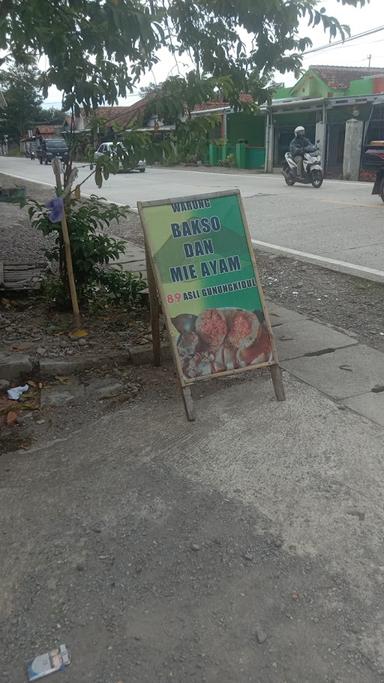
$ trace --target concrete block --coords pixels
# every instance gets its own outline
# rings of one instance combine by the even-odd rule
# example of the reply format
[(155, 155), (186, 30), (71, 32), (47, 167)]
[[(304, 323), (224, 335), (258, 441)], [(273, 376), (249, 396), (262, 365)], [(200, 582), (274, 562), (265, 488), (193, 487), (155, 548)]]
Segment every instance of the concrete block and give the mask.
[(43, 387), (41, 394), (41, 407), (59, 407), (76, 401), (78, 402), (83, 400), (85, 395), (85, 388), (83, 384), (79, 384), (74, 377), (74, 380), (64, 386), (56, 385)]
[(72, 392), (67, 389), (48, 388), (42, 390), (41, 397), (41, 407), (60, 407), (69, 404), (75, 400), (75, 396)]
[(384, 393), (371, 393), (360, 395), (343, 401), (344, 405), (345, 405), (361, 415), (371, 420), (384, 427)]
[(280, 360), (286, 360), (301, 357), (307, 354), (316, 354), (357, 344), (357, 340), (349, 336), (336, 331), (327, 326), (304, 319), (298, 320), (293, 319), (284, 324), (280, 327), (274, 328), (274, 334), (275, 336)]
[(41, 376), (48, 377), (59, 375), (68, 375), (77, 373), (86, 370), (96, 368), (107, 368), (116, 365), (128, 365), (131, 361), (129, 352), (118, 352), (100, 356), (80, 356), (76, 358), (61, 359), (57, 358), (45, 358), (41, 359), (39, 364)]
[(27, 355), (16, 353), (14, 354), (0, 353), (0, 379), (5, 380), (15, 380), (24, 375), (28, 374), (32, 371), (33, 367), (31, 360)]
[(124, 385), (112, 377), (102, 379), (93, 381), (87, 386), (86, 391), (89, 396), (93, 398), (99, 399), (103, 399), (112, 398), (118, 396), (124, 392)]
[(380, 352), (363, 345), (358, 344), (347, 348), (340, 349), (328, 354), (312, 357), (305, 357), (287, 360), (282, 363), (283, 367), (295, 376), (317, 389), (336, 399), (343, 399), (368, 393), (379, 384), (384, 384), (384, 355)]
[(55, 358), (44, 358), (40, 360), (40, 374), (43, 376), (68, 375), (90, 368), (96, 363), (86, 356), (83, 357), (67, 359)]

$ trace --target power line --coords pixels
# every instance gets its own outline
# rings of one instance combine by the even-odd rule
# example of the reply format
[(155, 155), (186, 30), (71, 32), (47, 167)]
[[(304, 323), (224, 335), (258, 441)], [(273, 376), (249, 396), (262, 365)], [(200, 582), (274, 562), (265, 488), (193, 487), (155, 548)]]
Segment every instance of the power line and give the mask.
[(350, 42), (363, 37), (368, 36), (373, 34), (384, 30), (384, 25), (376, 28), (368, 30), (359, 34), (350, 37), (343, 40), (339, 40), (321, 47), (313, 48), (302, 53), (306, 55), (332, 48), (339, 45), (343, 45)]

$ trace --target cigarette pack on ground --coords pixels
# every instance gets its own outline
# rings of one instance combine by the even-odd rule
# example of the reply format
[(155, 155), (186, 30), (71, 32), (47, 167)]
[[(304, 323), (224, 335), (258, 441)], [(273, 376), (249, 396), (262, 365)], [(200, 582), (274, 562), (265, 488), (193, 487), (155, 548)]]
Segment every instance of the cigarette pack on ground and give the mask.
[(27, 667), (28, 682), (36, 681), (52, 673), (65, 670), (63, 669), (70, 664), (70, 656), (66, 646), (63, 644), (57, 648), (36, 657)]

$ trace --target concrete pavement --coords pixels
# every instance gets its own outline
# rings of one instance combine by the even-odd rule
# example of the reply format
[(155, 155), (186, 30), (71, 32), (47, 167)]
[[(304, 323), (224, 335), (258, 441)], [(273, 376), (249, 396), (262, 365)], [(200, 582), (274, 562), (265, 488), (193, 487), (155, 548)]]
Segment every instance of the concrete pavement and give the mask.
[[(67, 643), (73, 660), (65, 675), (69, 683), (92, 683), (192, 681), (196, 683), (298, 683), (381, 683), (384, 676), (384, 633), (383, 427), (347, 409), (313, 388), (314, 379), (306, 375), (304, 384), (286, 371), (287, 402), (276, 403), (268, 374), (196, 386), (197, 423), (187, 423), (178, 391), (150, 400), (144, 396), (133, 406), (106, 416), (64, 439), (31, 450), (2, 456), (0, 463), (1, 550), (0, 555), (0, 671), (6, 683), (20, 683), (25, 661), (59, 641)], [(309, 325), (294, 313), (271, 306), (272, 319), (279, 341), (297, 335), (297, 349), (287, 353), (290, 358), (302, 353), (300, 328)], [(339, 354), (362, 349), (350, 337), (332, 337), (332, 344), (349, 344)], [(306, 357), (309, 363), (329, 358), (332, 353)], [(322, 325), (325, 346), (333, 332)], [(351, 374), (356, 360), (348, 359)], [(322, 333), (314, 322), (314, 336)]]
[[(135, 208), (137, 201), (239, 188), (244, 198), (252, 236), (259, 246), (284, 253), (342, 271), (384, 281), (384, 206), (379, 198), (371, 195), (371, 184), (339, 181), (326, 181), (320, 191), (308, 186), (287, 187), (280, 175), (213, 172), (183, 169), (169, 169), (149, 168), (145, 174), (120, 174), (109, 178), (99, 194), (112, 201), (129, 204)], [(52, 184), (52, 169), (26, 159), (0, 157), (0, 172), (12, 174), (20, 178)], [(90, 180), (84, 186), (84, 191), (90, 193), (95, 192), (94, 180)], [(80, 178), (84, 178), (87, 170), (80, 169)]]

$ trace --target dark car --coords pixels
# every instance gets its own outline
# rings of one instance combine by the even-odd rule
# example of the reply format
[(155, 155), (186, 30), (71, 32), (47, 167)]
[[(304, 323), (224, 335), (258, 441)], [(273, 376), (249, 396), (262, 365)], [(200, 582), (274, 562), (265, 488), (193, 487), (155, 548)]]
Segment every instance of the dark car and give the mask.
[(63, 161), (65, 161), (68, 157), (68, 148), (66, 143), (63, 138), (59, 138), (43, 139), (45, 138), (39, 140), (36, 154), (41, 164), (47, 164), (52, 161), (52, 159), (56, 157)]

